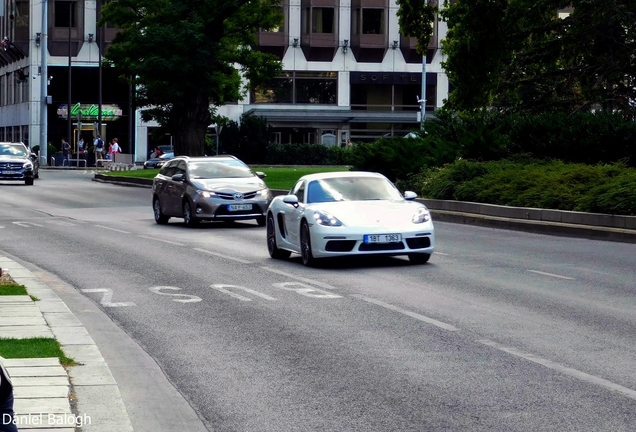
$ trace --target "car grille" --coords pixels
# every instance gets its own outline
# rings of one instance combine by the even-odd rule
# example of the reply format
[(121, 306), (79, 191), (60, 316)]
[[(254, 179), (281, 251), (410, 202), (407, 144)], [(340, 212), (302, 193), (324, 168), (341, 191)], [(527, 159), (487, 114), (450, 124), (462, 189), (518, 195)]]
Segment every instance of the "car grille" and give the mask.
[(382, 251), (401, 250), (405, 249), (403, 242), (393, 242), (395, 243), (373, 244), (368, 244), (362, 243), (359, 248), (359, 251), (365, 252), (366, 251)]
[(426, 248), (430, 247), (431, 243), (429, 237), (419, 237), (417, 238), (407, 238), (406, 241), (410, 249), (417, 249)]
[(24, 163), (20, 162), (0, 162), (0, 170), (18, 170), (23, 168)]
[(331, 240), (326, 243), (325, 250), (331, 252), (348, 252), (352, 250), (356, 243), (356, 240)]
[[(230, 200), (234, 201), (235, 199), (234, 197), (234, 193), (215, 192), (216, 195), (220, 198), (226, 200)], [(253, 199), (256, 195), (256, 191), (245, 193), (244, 192), (242, 200)]]

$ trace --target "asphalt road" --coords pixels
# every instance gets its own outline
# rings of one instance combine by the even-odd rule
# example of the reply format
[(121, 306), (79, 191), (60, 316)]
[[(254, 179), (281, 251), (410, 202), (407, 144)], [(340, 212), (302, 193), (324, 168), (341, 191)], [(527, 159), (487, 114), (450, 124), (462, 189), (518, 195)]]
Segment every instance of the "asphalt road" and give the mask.
[[(8, 183), (0, 184), (0, 250), (56, 276), (90, 301), (150, 355), (210, 431), (437, 431), (446, 430), (533, 431), (627, 431), (636, 429), (636, 245), (549, 236), (437, 222), (437, 251), (427, 265), (415, 266), (401, 258), (332, 261), (313, 269), (304, 268), (298, 258), (276, 262), (268, 257), (264, 230), (252, 222), (208, 224), (190, 230), (174, 219), (165, 227), (153, 223), (149, 189), (92, 182), (90, 172), (44, 171), (34, 187)], [(137, 430), (176, 430), (149, 428), (148, 416), (170, 413), (171, 406), (152, 399), (153, 412), (143, 412), (144, 393), (116, 374), (124, 395), (136, 394), (132, 420)], [(140, 378), (150, 396), (154, 382)], [(111, 341), (119, 349), (132, 349), (129, 344)]]

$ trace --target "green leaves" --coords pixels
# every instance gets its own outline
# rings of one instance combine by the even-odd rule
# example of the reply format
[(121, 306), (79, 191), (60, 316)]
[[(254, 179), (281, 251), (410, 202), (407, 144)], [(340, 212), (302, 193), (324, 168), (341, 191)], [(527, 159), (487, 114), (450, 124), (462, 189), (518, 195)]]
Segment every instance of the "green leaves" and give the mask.
[(401, 34), (408, 37), (413, 37), (417, 39), (417, 44), (416, 49), (418, 53), (426, 55), (428, 45), (434, 30), (433, 26), (436, 20), (437, 2), (429, 0), (396, 0), (399, 7), (397, 14)]

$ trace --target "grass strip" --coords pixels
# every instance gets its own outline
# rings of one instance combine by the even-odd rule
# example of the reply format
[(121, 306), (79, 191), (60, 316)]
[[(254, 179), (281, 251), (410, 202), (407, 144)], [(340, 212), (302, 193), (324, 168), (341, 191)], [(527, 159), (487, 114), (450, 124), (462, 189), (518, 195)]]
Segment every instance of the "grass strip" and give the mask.
[[(348, 171), (350, 167), (344, 166), (322, 166), (320, 167), (279, 168), (275, 167), (251, 167), (255, 171), (259, 171), (264, 172), (267, 176), (264, 180), (267, 185), (270, 189), (277, 189), (286, 190), (291, 189), (298, 179), (304, 175), (327, 172), (342, 171)], [(140, 169), (129, 171), (111, 171), (99, 173), (112, 177), (123, 177), (142, 178), (153, 179), (158, 173), (160, 169)]]
[(26, 295), (28, 294), (26, 288), (22, 285), (14, 284), (10, 283), (8, 284), (0, 284), (0, 296), (9, 296)]
[(14, 338), (0, 338), (0, 357), (7, 359), (36, 358), (43, 358), (58, 357), (63, 366), (72, 366), (77, 364), (73, 359), (66, 356), (57, 340), (52, 338), (37, 337), (39, 338), (16, 339)]

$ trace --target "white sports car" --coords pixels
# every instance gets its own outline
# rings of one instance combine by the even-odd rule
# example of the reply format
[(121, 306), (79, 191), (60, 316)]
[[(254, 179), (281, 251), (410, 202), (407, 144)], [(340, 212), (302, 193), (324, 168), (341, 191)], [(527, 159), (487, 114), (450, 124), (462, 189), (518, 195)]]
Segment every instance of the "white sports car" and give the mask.
[(408, 255), (410, 262), (422, 264), (428, 261), (434, 249), (434, 229), (430, 214), (426, 206), (413, 200), (418, 196), (413, 192), (408, 191), (403, 194), (382, 174), (365, 172), (331, 172), (308, 175), (300, 178), (288, 195), (275, 197), (268, 208), (267, 217), (267, 244), (270, 257), (278, 259), (286, 259), (293, 253), (301, 254), (304, 265), (311, 266), (317, 258), (356, 255)]

